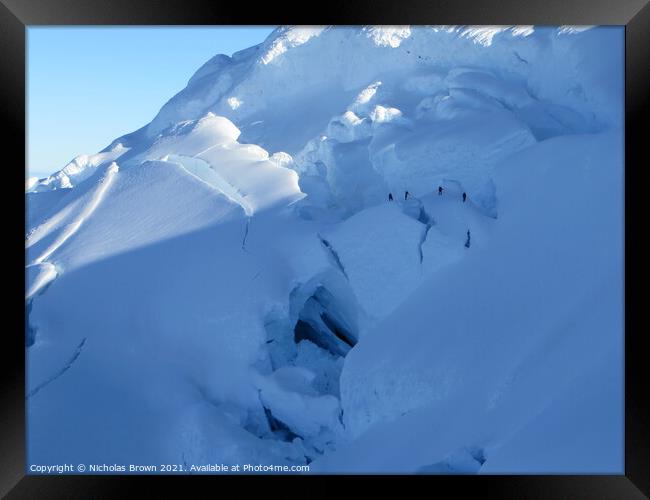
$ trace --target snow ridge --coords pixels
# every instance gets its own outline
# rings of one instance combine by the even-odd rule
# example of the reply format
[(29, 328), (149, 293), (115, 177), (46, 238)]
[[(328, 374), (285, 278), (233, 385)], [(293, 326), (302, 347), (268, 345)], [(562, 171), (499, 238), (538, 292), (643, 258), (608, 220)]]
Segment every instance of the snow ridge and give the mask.
[(71, 237), (73, 236), (85, 221), (89, 218), (105, 196), (113, 181), (115, 175), (119, 171), (119, 167), (114, 161), (106, 170), (105, 174), (98, 184), (98, 186), (92, 198), (85, 208), (77, 218), (65, 228), (59, 236), (39, 257), (34, 260), (34, 264), (40, 264), (49, 257)]

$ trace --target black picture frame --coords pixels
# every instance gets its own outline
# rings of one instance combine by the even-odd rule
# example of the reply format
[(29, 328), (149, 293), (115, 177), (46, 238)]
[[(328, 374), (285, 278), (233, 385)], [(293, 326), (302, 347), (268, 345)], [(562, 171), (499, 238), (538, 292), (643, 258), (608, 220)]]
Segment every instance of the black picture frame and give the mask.
[[(650, 393), (642, 381), (650, 379), (646, 335), (640, 313), (642, 296), (633, 292), (641, 286), (643, 220), (640, 211), (645, 201), (639, 176), (649, 164), (644, 129), (650, 84), (650, 0), (500, 0), (429, 1), (425, 0), (330, 0), (325, 7), (323, 3), (282, 4), (275, 2), (257, 5), (211, 0), (0, 0), (0, 107), (6, 130), (3, 134), (5, 151), (13, 156), (3, 167), (11, 188), (11, 207), (4, 222), (11, 235), (3, 245), (10, 255), (10, 264), (5, 267), (12, 279), (4, 300), (11, 322), (5, 322), (2, 353), (4, 358), (0, 409), (0, 495), (10, 498), (112, 498), (125, 495), (135, 483), (144, 483), (150, 497), (158, 487), (170, 495), (171, 476), (28, 476), (25, 472), (25, 343), (20, 332), (24, 332), (24, 226), (15, 214), (25, 202), (19, 165), (25, 161), (25, 36), (27, 27), (37, 25), (162, 25), (393, 24), (523, 24), (546, 25), (625, 25), (626, 87), (625, 281), (626, 285), (625, 313), (626, 364), (625, 475), (598, 476), (391, 476), (399, 482), (415, 480), (429, 492), (438, 492), (441, 486), (454, 488), (454, 497), (470, 490), (499, 498), (633, 499), (650, 497)], [(199, 479), (180, 478), (182, 488), (204, 484), (208, 480), (257, 482), (266, 481), (264, 477), (203, 476)], [(301, 481), (304, 488), (315, 476), (279, 477), (281, 481)], [(386, 477), (370, 476), (372, 483), (382, 488), (386, 485)]]

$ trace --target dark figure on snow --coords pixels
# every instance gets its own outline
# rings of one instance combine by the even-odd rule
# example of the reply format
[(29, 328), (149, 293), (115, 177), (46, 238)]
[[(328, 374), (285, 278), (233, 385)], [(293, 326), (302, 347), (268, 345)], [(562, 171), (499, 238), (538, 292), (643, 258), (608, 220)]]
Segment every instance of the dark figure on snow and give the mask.
[(442, 195), (443, 190), (442, 186), (439, 186), (438, 190), (438, 194), (441, 195)]
[(404, 199), (407, 200), (409, 196), (410, 193), (407, 191), (405, 191), (405, 194)]
[(393, 201), (393, 198), (392, 193), (389, 193), (389, 198), (388, 196), (389, 201)]
[(468, 229), (467, 234), (467, 239), (465, 245), (466, 248), (469, 248), (470, 246), (470, 232)]
[(463, 202), (467, 202), (466, 201), (467, 196), (465, 192), (463, 192), (462, 196)]

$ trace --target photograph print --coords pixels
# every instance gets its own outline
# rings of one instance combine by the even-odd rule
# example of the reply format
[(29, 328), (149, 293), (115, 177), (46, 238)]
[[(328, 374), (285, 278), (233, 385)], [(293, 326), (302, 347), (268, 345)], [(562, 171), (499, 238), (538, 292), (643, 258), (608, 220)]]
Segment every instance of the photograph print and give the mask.
[(624, 474), (624, 26), (382, 26), (231, 26), (173, 27), (31, 26), (27, 28), (27, 134), (25, 258), (27, 474), (302, 474)]

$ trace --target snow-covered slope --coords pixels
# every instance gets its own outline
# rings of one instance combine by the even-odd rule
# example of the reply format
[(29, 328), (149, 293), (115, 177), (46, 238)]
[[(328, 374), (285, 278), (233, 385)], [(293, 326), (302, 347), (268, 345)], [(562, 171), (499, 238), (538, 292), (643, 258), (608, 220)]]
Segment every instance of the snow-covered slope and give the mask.
[(622, 468), (622, 260), (623, 256), (622, 31), (616, 28), (456, 27), (291, 28), (278, 28), (265, 42), (230, 56), (217, 55), (205, 64), (147, 126), (117, 139), (100, 153), (78, 157), (51, 178), (27, 184), (26, 270), (29, 460), (35, 463), (309, 464), (319, 472), (620, 472)]
[[(355, 440), (347, 450), (322, 459), (333, 470), (378, 471), (413, 470), (446, 460), (448, 453), (465, 448), (479, 448), (489, 464), (493, 454), (499, 461), (511, 438), (521, 427), (530, 426), (529, 449), (517, 448), (519, 454), (484, 470), (545, 473), (567, 471), (567, 456), (553, 462), (552, 450), (564, 448), (567, 437), (590, 443), (589, 448), (599, 450), (580, 463), (581, 450), (571, 450), (574, 472), (603, 472), (622, 467), (623, 341), (621, 333), (623, 312), (622, 240), (622, 141), (619, 133), (551, 139), (512, 157), (498, 169), (495, 181), (499, 187), (500, 215), (484, 247), (473, 247), (463, 259), (425, 279), (401, 306), (372, 331), (372, 341), (362, 342), (348, 355), (341, 380), (345, 424), (352, 436), (363, 436), (359, 445)], [(608, 418), (593, 417), (595, 401), (588, 404), (557, 403), (569, 392), (590, 391), (595, 383), (603, 385), (602, 407), (594, 413), (607, 412)], [(559, 429), (547, 430), (535, 420), (550, 412)], [(599, 375), (594, 380), (585, 377), (593, 371)]]

